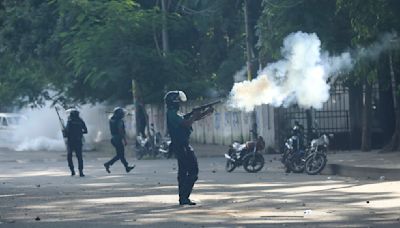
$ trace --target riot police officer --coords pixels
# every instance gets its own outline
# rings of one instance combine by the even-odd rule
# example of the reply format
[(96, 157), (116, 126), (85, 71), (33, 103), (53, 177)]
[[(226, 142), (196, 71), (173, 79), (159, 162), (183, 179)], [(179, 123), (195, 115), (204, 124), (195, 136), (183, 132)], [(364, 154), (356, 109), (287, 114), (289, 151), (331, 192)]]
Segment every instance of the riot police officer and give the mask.
[(123, 119), (125, 115), (125, 111), (121, 108), (120, 107), (116, 107), (113, 112), (113, 114), (109, 121), (109, 125), (112, 138), (111, 139), (111, 143), (114, 147), (116, 150), (116, 156), (115, 156), (109, 161), (104, 164), (104, 166), (107, 172), (110, 173), (110, 172), (109, 168), (118, 160), (120, 160), (124, 166), (127, 173), (131, 171), (135, 166), (129, 166), (127, 161), (126, 161), (124, 152), (124, 148), (127, 144), (125, 126)]
[(74, 165), (72, 159), (72, 154), (74, 150), (78, 161), (78, 166), (80, 177), (84, 177), (83, 168), (82, 150), (83, 140), (83, 134), (87, 134), (88, 132), (85, 122), (80, 118), (78, 109), (72, 108), (74, 109), (66, 110), (70, 112), (69, 116), (65, 130), (65, 134), (67, 138), (67, 147), (68, 153), (67, 155), (68, 165), (71, 171), (71, 176), (75, 175)]
[(178, 114), (178, 111), (180, 106), (180, 102), (185, 102), (187, 99), (185, 93), (181, 91), (171, 91), (166, 94), (164, 98), (167, 108), (167, 127), (171, 140), (170, 150), (176, 155), (178, 162), (178, 174), (179, 204), (182, 205), (197, 205), (189, 199), (191, 193), (194, 185), (198, 178), (198, 172), (199, 172), (197, 159), (193, 150), (189, 143), (190, 135), (192, 131), (192, 123), (212, 113), (213, 109), (209, 108), (203, 112), (199, 111), (195, 111), (190, 115), (185, 116)]

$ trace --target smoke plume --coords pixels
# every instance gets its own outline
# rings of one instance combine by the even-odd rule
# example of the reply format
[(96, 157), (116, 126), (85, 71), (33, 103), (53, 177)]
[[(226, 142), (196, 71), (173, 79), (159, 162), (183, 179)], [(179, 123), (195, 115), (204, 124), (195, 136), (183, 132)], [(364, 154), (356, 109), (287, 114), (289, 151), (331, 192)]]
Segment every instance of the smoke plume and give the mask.
[(332, 56), (328, 52), (321, 50), (321, 42), (315, 33), (310, 34), (301, 32), (297, 32), (289, 35), (285, 38), (281, 50), (282, 60), (269, 64), (261, 71), (255, 79), (235, 83), (231, 91), (229, 103), (231, 106), (249, 111), (253, 110), (256, 105), (266, 104), (270, 104), (274, 106), (286, 106), (296, 103), (300, 106), (306, 108), (314, 107), (312, 108), (320, 109), (329, 98), (330, 85), (327, 79), (333, 80), (337, 75), (348, 72), (353, 68), (356, 61), (362, 58), (376, 58), (381, 52), (390, 49), (389, 40), (394, 38), (396, 34), (389, 34), (384, 36), (377, 42), (372, 45), (368, 48), (358, 48), (351, 56), (350, 52), (344, 52), (340, 55)]
[[(65, 151), (66, 149), (61, 132), (61, 127), (55, 109), (50, 107), (50, 105), (44, 106), (46, 107), (34, 109), (24, 109), (19, 112), (27, 118), (22, 119), (19, 125), (11, 131), (12, 133), (10, 140), (7, 146), (8, 147), (17, 151), (24, 151), (28, 150), (37, 151), (41, 150), (58, 151)], [(108, 134), (108, 121), (105, 107), (101, 105), (92, 106), (88, 105), (85, 105), (77, 109), (80, 111), (80, 115), (87, 125), (88, 133), (85, 137), (84, 149), (89, 150), (94, 149), (94, 143), (103, 140)], [(60, 110), (60, 115), (66, 125), (68, 113), (63, 110)]]
[(370, 60), (374, 60), (378, 59), (379, 55), (383, 52), (394, 48), (398, 48), (398, 46), (397, 46), (399, 42), (398, 38), (397, 33), (393, 32), (391, 33), (386, 33), (381, 36), (377, 41), (371, 44), (368, 48), (362, 47), (358, 47), (354, 55), (356, 60), (366, 59)]

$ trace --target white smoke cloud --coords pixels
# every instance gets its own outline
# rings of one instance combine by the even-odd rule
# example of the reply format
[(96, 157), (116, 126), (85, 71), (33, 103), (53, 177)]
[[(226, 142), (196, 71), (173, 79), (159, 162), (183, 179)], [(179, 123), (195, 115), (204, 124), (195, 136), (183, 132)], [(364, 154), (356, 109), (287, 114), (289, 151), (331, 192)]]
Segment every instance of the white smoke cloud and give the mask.
[(39, 137), (31, 138), (26, 138), (19, 144), (15, 147), (16, 152), (17, 151), (39, 151), (43, 150), (50, 151), (65, 151), (66, 149), (65, 145), (62, 139), (56, 139), (50, 138), (43, 136), (37, 136)]
[(269, 64), (266, 68), (261, 71), (257, 78), (250, 81), (235, 83), (231, 92), (231, 105), (249, 111), (253, 110), (254, 106), (264, 104), (271, 104), (275, 106), (288, 105), (295, 102), (304, 107), (308, 107), (321, 108), (323, 103), (328, 100), (330, 87), (326, 82), (330, 74), (334, 73), (344, 68), (343, 66), (350, 67), (352, 64), (351, 59), (349, 54), (344, 54), (340, 56), (331, 57), (327, 54), (321, 54), (321, 43), (316, 34), (309, 34), (301, 32), (297, 32), (289, 35), (284, 40), (284, 44), (281, 51), (283, 59), (277, 62)]
[(51, 110), (47, 104), (44, 108), (32, 109), (29, 108), (21, 110), (20, 114), (22, 114), (27, 118), (20, 121), (20, 122), (12, 132), (13, 144), (12, 148), (18, 151), (29, 150), (65, 150), (65, 146), (62, 137), (57, 117), (53, 108)]
[(385, 35), (377, 42), (366, 49), (359, 48), (352, 57), (350, 52), (344, 52), (340, 55), (334, 56), (325, 51), (321, 50), (321, 42), (315, 33), (310, 33), (297, 32), (289, 35), (285, 38), (281, 50), (283, 60), (268, 64), (258, 75), (254, 80), (235, 83), (231, 91), (229, 103), (232, 107), (243, 109), (247, 111), (253, 110), (255, 106), (263, 104), (270, 104), (276, 106), (286, 106), (295, 103), (304, 108), (312, 108), (320, 109), (329, 98), (330, 85), (327, 81), (342, 73), (349, 72), (354, 66), (355, 61), (361, 58), (376, 58), (383, 51), (387, 50), (391, 46), (387, 43), (397, 35), (393, 34)]
[[(41, 150), (60, 151), (65, 151), (66, 149), (61, 132), (61, 127), (55, 109), (48, 104), (43, 108), (29, 109), (24, 109), (20, 111), (25, 117), (17, 127), (11, 131), (11, 136), (10, 143), (7, 144), (8, 147), (17, 151), (24, 151), (28, 150), (37, 151)], [(93, 143), (101, 141), (108, 137), (108, 117), (106, 113), (106, 108), (102, 105), (97, 105), (93, 106), (89, 105), (85, 105), (77, 109), (80, 111), (80, 115), (87, 125), (88, 133), (85, 137), (84, 149), (93, 149)], [(66, 125), (68, 114), (64, 110), (60, 110), (60, 115)]]

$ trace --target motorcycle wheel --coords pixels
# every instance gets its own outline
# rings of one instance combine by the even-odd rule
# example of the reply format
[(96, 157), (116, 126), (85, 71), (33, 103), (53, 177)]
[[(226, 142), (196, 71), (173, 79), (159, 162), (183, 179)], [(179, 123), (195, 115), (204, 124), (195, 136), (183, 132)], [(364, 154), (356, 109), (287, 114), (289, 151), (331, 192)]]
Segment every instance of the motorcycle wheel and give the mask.
[(303, 158), (298, 158), (300, 159), (296, 159), (289, 164), (290, 168), (290, 170), (294, 173), (301, 173), (303, 172), (305, 168), (305, 164), (303, 160), (301, 159)]
[(261, 154), (257, 153), (254, 155), (250, 155), (246, 158), (245, 159), (243, 165), (244, 169), (248, 172), (253, 173), (260, 171), (263, 168), (264, 164), (264, 158)]
[(225, 170), (228, 172), (232, 172), (236, 167), (235, 163), (232, 161), (228, 159), (226, 163)]
[(307, 174), (311, 175), (315, 175), (321, 172), (324, 168), (327, 162), (327, 160), (325, 156), (320, 154), (316, 154), (315, 156), (311, 156), (308, 158), (307, 159), (305, 163), (305, 170)]

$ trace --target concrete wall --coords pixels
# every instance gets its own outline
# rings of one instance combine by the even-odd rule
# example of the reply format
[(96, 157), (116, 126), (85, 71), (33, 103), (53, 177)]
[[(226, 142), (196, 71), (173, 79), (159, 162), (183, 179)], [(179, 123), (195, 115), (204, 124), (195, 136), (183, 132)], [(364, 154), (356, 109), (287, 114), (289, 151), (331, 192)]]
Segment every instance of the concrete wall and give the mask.
[[(243, 142), (250, 139), (251, 118), (251, 114), (243, 111), (230, 109), (225, 103), (221, 103), (214, 106), (215, 110), (213, 114), (200, 121), (195, 122), (193, 126), (194, 130), (191, 137), (191, 142), (209, 144), (228, 145), (235, 141)], [(267, 146), (273, 146), (275, 142), (274, 123), (274, 114), (273, 107), (266, 105), (256, 107), (256, 112), (257, 130), (258, 134), (264, 137)], [(159, 131), (164, 134), (165, 130), (165, 117), (163, 105), (146, 105), (146, 111), (149, 117), (149, 122), (154, 124), (156, 131)], [(182, 113), (186, 113), (191, 111), (193, 107), (207, 103), (209, 102), (208, 101), (196, 102), (188, 103), (181, 108)], [(129, 126), (134, 129), (134, 116), (132, 116), (132, 122)]]
[[(244, 142), (250, 140), (251, 118), (251, 114), (246, 112), (229, 108), (225, 103), (221, 103), (214, 106), (215, 110), (213, 114), (200, 121), (195, 122), (193, 126), (194, 130), (191, 137), (191, 142), (195, 143), (229, 145), (234, 141)], [(274, 146), (275, 142), (274, 112), (274, 108), (268, 105), (257, 106), (256, 108), (257, 133), (263, 137), (267, 146)], [(92, 132), (101, 132), (101, 140), (109, 140), (110, 136), (108, 126), (108, 119), (111, 114), (109, 110), (113, 109), (110, 107), (105, 107), (104, 110), (98, 110), (94, 116), (91, 112), (90, 120), (86, 118), (90, 123)], [(149, 119), (149, 123), (153, 123), (156, 131), (158, 131), (165, 135), (165, 114), (163, 105), (146, 105), (146, 112)], [(136, 135), (136, 130), (135, 115), (133, 106), (127, 106), (128, 114), (125, 119), (127, 134), (129, 138), (134, 139)], [(190, 112), (192, 108), (209, 102), (205, 101), (203, 102), (196, 102), (188, 103), (181, 108), (182, 113)], [(98, 134), (92, 136), (93, 139), (98, 138)], [(94, 130), (92, 126), (97, 126)]]

